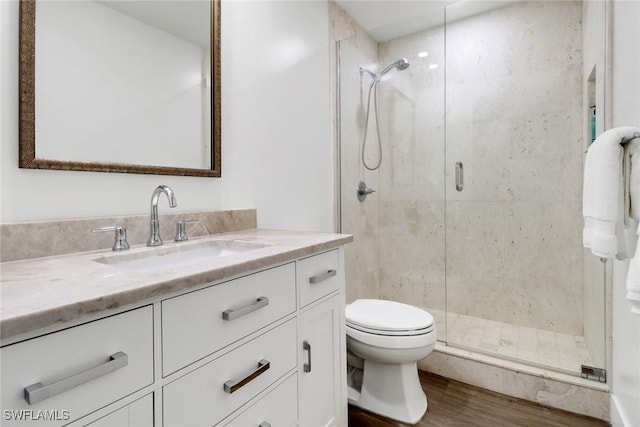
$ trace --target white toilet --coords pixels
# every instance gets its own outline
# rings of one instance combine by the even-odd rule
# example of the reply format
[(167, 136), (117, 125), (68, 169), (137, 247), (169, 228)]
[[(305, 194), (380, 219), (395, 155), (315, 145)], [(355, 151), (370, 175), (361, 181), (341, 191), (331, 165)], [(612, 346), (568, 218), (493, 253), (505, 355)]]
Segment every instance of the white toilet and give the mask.
[(349, 403), (380, 415), (409, 424), (418, 423), (427, 409), (427, 399), (420, 384), (416, 363), (430, 354), (436, 343), (436, 329), (432, 315), (425, 311), (409, 305), (391, 301), (371, 299), (360, 299), (346, 306), (346, 317), (348, 381), (348, 389)]

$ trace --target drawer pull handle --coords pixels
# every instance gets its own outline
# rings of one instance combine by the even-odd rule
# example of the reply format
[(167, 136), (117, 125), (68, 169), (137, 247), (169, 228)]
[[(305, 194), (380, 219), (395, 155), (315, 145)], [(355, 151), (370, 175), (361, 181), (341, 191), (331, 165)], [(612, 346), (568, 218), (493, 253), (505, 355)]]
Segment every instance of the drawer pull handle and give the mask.
[(71, 376), (56, 382), (45, 384), (39, 382), (24, 388), (24, 399), (31, 405), (64, 392), (78, 386), (89, 382), (113, 372), (128, 365), (128, 355), (123, 352), (118, 352), (111, 355), (106, 363)]
[(222, 318), (227, 321), (230, 321), (260, 309), (269, 305), (269, 297), (258, 297), (255, 302), (239, 309), (233, 310), (229, 309), (222, 312)]
[(229, 380), (224, 383), (224, 391), (228, 393), (233, 393), (259, 376), (265, 372), (270, 368), (270, 362), (265, 359), (263, 359), (258, 362), (258, 368), (252, 372), (247, 376), (241, 380), (237, 381)]
[(304, 363), (303, 366), (303, 370), (306, 374), (307, 373), (311, 372), (311, 346), (307, 340), (303, 341), (303, 351), (307, 351), (308, 353), (308, 363)]
[(337, 271), (333, 269), (327, 271), (326, 272), (309, 278), (309, 282), (312, 284), (316, 284), (331, 278), (337, 275)]
[(271, 427), (271, 424), (269, 422), (265, 421), (261, 422), (263, 423), (260, 423), (258, 427)]

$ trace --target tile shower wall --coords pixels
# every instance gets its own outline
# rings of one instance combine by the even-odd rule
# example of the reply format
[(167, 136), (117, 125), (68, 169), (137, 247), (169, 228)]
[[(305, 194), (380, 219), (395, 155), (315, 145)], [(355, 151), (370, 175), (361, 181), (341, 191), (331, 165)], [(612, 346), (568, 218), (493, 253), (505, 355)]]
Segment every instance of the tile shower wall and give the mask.
[[(374, 298), (379, 292), (380, 257), (379, 206), (378, 192), (372, 195), (363, 203), (359, 202), (356, 196), (356, 188), (359, 181), (365, 181), (369, 187), (379, 190), (379, 176), (377, 171), (367, 171), (362, 165), (360, 154), (368, 87), (370, 81), (366, 75), (361, 78), (358, 67), (373, 67), (377, 63), (378, 53), (378, 44), (338, 6), (332, 3), (331, 16), (334, 37), (340, 41), (341, 117), (341, 197), (341, 224), (343, 232), (354, 234), (354, 242), (345, 249), (346, 264), (347, 303), (359, 298)], [(369, 130), (371, 136), (375, 129), (370, 125)]]

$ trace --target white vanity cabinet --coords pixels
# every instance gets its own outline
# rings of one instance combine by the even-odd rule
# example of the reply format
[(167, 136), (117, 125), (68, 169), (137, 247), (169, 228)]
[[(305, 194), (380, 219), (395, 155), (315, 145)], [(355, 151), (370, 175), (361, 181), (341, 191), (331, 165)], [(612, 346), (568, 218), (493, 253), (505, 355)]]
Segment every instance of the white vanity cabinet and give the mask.
[[(297, 259), (282, 257), (282, 262), (227, 279), (200, 285), (197, 289), (156, 297), (143, 306), (44, 335), (15, 339), (0, 349), (2, 376), (2, 426), (33, 425), (181, 427), (194, 426), (304, 426), (347, 426), (346, 365), (346, 346), (344, 324), (344, 249), (339, 248)], [(41, 418), (30, 422), (14, 419), (30, 410), (32, 417), (39, 410), (48, 411), (47, 423)]]
[(301, 369), (299, 373), (299, 408), (300, 426), (341, 426), (346, 425), (343, 415), (346, 409), (346, 403), (343, 398), (342, 383), (347, 380), (344, 376), (345, 370), (341, 364), (343, 347), (340, 323), (341, 316), (340, 312), (344, 307), (341, 301), (342, 295), (336, 295), (314, 306), (299, 316), (299, 333), (300, 341), (299, 365)]
[[(163, 371), (180, 373), (182, 368), (213, 353), (212, 360), (169, 383), (163, 387), (163, 414), (164, 426), (240, 425), (259, 420), (255, 425), (346, 426), (346, 397), (342, 386), (343, 376), (344, 328), (340, 327), (341, 312), (344, 308), (344, 277), (340, 262), (340, 251), (336, 249), (164, 301), (162, 305)], [(235, 348), (231, 343), (253, 332), (258, 336)], [(284, 376), (295, 374), (284, 385), (274, 385)], [(291, 383), (296, 379), (295, 394), (291, 399), (294, 387)]]
[(341, 264), (340, 250), (334, 250), (298, 261), (298, 286), (300, 290), (300, 305), (309, 304), (301, 308), (298, 316), (299, 334), (299, 426), (343, 426), (347, 424), (346, 414), (347, 410), (346, 391), (346, 349), (344, 319), (344, 269)]
[(59, 425), (66, 424), (154, 383), (153, 360), (153, 314), (152, 305), (140, 308), (0, 348), (0, 358), (2, 377), (2, 425)]

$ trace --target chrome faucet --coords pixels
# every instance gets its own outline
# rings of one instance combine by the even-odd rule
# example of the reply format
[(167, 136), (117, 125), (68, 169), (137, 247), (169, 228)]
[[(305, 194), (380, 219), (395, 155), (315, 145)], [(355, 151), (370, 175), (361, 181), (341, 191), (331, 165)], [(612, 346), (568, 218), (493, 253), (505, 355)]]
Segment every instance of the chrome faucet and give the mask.
[(146, 245), (150, 247), (159, 246), (163, 244), (159, 231), (158, 202), (161, 193), (165, 193), (168, 199), (170, 208), (175, 208), (177, 204), (173, 190), (169, 187), (165, 185), (160, 185), (153, 191), (151, 199), (150, 226), (150, 235)]

